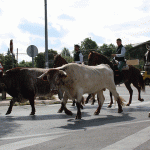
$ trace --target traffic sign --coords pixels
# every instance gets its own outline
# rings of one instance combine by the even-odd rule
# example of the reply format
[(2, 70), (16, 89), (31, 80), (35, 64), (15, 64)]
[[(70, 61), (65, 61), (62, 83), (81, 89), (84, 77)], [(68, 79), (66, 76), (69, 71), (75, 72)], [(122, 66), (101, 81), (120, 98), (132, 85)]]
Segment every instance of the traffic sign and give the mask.
[(38, 50), (36, 46), (32, 45), (30, 45), (27, 49), (27, 54), (31, 57), (36, 57), (38, 53)]

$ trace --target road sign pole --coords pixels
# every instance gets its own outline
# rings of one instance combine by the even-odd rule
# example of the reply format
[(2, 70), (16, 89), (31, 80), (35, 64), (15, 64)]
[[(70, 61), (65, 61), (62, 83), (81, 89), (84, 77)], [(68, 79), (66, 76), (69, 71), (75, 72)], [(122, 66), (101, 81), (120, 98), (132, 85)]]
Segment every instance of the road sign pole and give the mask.
[(47, 23), (47, 0), (43, 0), (45, 1), (45, 67), (48, 68), (49, 68), (48, 63), (48, 36)]

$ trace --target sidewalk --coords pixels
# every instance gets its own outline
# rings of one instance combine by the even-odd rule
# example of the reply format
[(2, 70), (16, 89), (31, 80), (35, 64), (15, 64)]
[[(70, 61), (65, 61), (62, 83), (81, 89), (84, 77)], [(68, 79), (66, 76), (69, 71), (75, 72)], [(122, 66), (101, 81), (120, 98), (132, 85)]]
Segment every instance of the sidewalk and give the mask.
[[(56, 104), (60, 104), (61, 102), (58, 97), (59, 96), (55, 95), (55, 99), (51, 100), (42, 100), (36, 99), (35, 101), (35, 105), (41, 105), (42, 104), (47, 105)], [(10, 102), (11, 99), (8, 99), (4, 100), (0, 99), (0, 106), (9, 106)], [(73, 100), (68, 100), (68, 103), (71, 103), (72, 101)], [(10, 97), (7, 93), (6, 97)], [(1, 97), (1, 92), (0, 95)], [(27, 105), (29, 104), (28, 102)], [(24, 105), (26, 105), (25, 103)]]

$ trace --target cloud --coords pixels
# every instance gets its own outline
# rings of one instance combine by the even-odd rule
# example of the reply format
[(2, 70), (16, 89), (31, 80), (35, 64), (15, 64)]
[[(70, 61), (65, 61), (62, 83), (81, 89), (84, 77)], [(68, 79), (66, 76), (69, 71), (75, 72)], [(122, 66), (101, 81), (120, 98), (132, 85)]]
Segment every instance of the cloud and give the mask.
[[(116, 38), (122, 38), (123, 44), (136, 43), (143, 42), (149, 40), (150, 36), (150, 28), (149, 30), (150, 23), (149, 14), (150, 2), (147, 0), (139, 0), (135, 1), (127, 0), (122, 0), (120, 4), (120, 0), (107, 0), (103, 1), (97, 0), (57, 0), (53, 1), (47, 1), (48, 19), (48, 47), (56, 50), (60, 53), (63, 47), (67, 47), (71, 52), (73, 49), (75, 44), (81, 44), (81, 41), (88, 37), (91, 37), (91, 39), (96, 41), (100, 47), (103, 43), (109, 44), (111, 43), (116, 44)], [(20, 53), (25, 53), (19, 55), (19, 60), (24, 59), (31, 60), (31, 58), (25, 55), (27, 47), (32, 44), (37, 45), (39, 52), (43, 52), (45, 50), (44, 11), (44, 1), (30, 0), (11, 0), (3, 1), (5, 0), (0, 0), (0, 18), (1, 22), (0, 27), (0, 52), (7, 52), (8, 46), (9, 48), (10, 39), (13, 39), (14, 43), (14, 53), (18, 47)]]

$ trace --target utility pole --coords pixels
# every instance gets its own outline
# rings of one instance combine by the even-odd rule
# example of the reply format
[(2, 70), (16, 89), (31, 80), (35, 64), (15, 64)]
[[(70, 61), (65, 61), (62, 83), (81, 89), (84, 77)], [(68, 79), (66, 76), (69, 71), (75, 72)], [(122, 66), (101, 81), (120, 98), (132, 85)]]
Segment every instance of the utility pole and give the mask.
[(48, 66), (49, 63), (48, 62), (48, 35), (47, 22), (47, 0), (43, 0), (45, 1), (45, 68), (49, 68), (49, 64)]

